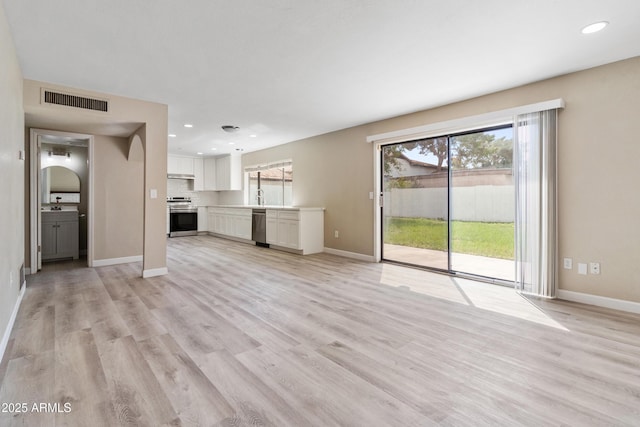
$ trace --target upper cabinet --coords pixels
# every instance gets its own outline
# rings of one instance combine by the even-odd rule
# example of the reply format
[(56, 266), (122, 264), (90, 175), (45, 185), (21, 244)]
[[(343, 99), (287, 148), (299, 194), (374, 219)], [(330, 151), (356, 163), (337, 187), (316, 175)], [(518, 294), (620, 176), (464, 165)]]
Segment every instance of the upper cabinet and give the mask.
[(203, 191), (213, 191), (217, 190), (216, 185), (216, 158), (204, 158), (203, 161)]
[(194, 163), (195, 159), (190, 157), (186, 157), (170, 155), (168, 156), (167, 171), (168, 174), (183, 174), (194, 175)]
[(201, 158), (193, 158), (169, 155), (168, 158), (168, 174), (193, 175), (194, 177), (193, 191), (217, 191), (242, 190), (241, 155), (228, 155), (219, 157)]
[(241, 156), (239, 155), (230, 155), (216, 158), (216, 190), (242, 190)]
[(193, 191), (205, 191), (204, 184), (204, 158), (194, 158), (194, 176)]

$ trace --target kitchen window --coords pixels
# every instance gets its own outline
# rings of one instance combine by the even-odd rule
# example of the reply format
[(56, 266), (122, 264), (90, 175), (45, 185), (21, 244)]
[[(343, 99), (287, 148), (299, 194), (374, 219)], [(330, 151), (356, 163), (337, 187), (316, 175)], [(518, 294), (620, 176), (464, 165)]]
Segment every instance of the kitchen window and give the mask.
[(292, 202), (293, 172), (292, 160), (286, 160), (263, 165), (245, 168), (245, 173), (248, 192), (248, 196), (247, 205), (291, 206)]

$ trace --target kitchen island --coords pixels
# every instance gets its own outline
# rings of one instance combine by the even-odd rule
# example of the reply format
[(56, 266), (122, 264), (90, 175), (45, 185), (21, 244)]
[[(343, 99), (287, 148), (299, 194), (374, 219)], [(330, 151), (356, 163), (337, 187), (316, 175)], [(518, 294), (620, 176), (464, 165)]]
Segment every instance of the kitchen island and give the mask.
[(220, 205), (222, 206), (208, 206), (208, 230), (211, 235), (242, 241), (249, 243), (255, 243), (252, 234), (252, 214), (254, 209), (264, 209), (266, 213), (266, 242), (270, 247), (304, 255), (323, 252), (324, 248), (324, 208), (318, 207), (303, 207), (259, 205)]

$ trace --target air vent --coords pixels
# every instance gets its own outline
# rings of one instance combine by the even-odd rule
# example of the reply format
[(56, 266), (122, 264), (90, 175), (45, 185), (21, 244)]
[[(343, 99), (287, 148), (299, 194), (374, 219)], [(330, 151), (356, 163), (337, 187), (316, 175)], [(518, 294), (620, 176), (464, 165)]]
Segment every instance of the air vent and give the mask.
[(108, 112), (108, 101), (104, 100), (90, 98), (73, 95), (45, 90), (43, 92), (43, 97), (44, 103), (60, 105), (88, 110), (104, 112)]

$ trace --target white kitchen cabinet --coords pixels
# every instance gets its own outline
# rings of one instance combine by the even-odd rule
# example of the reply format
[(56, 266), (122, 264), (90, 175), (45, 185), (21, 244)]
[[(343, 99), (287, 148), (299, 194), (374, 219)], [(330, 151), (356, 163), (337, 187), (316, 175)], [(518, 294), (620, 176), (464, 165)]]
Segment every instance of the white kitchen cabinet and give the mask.
[(252, 239), (252, 209), (238, 209), (235, 213), (231, 215), (231, 220), (233, 224), (233, 235), (236, 237), (248, 240)]
[(179, 173), (178, 170), (178, 157), (170, 155), (169, 155), (167, 159), (167, 173), (170, 174), (175, 174)]
[(204, 191), (204, 159), (200, 158), (196, 158), (194, 161), (194, 174), (193, 191)]
[(224, 226), (223, 221), (225, 214), (225, 209), (221, 208), (217, 208), (210, 207), (208, 210), (208, 226), (209, 232), (219, 234), (225, 234), (226, 230)]
[(217, 233), (216, 228), (216, 223), (217, 215), (214, 210), (216, 208), (208, 208), (208, 213), (207, 217), (208, 219), (207, 223), (208, 227), (208, 231), (211, 233)]
[(216, 234), (247, 240), (251, 240), (252, 212), (252, 208), (209, 208), (208, 214), (209, 222), (209, 231)]
[(216, 158), (204, 158), (203, 161), (203, 191), (216, 191)]
[[(285, 249), (301, 254), (309, 254), (323, 252), (324, 248), (324, 208), (289, 208), (279, 209), (266, 209), (266, 242), (275, 248)], [(208, 211), (209, 231), (215, 234), (250, 241), (252, 240), (252, 207), (210, 207)]]
[(215, 159), (215, 169), (216, 179), (215, 188), (220, 191), (231, 190), (242, 190), (241, 156), (232, 154), (232, 155), (223, 156)]
[(278, 225), (277, 218), (277, 210), (266, 210), (266, 242), (269, 244), (278, 245), (278, 234), (277, 229)]
[(207, 207), (199, 207), (197, 208), (198, 212), (198, 222), (197, 231), (200, 232), (204, 232), (208, 231), (208, 214)]
[(299, 232), (300, 222), (296, 220), (279, 219), (277, 223), (277, 245), (289, 248), (296, 249), (300, 249), (301, 246), (299, 238), (300, 234)]
[(303, 254), (308, 254), (322, 252), (324, 249), (324, 221), (323, 210), (319, 208), (315, 209), (303, 209), (297, 210), (286, 210), (268, 209), (266, 224), (267, 243), (275, 246), (299, 251)]
[(41, 257), (43, 261), (47, 260), (67, 258), (79, 259), (79, 224), (77, 211), (48, 211), (43, 213), (41, 224), (42, 231), (41, 244)]
[(190, 157), (178, 156), (172, 155), (168, 155), (167, 162), (167, 174), (183, 174), (194, 175), (194, 158)]

